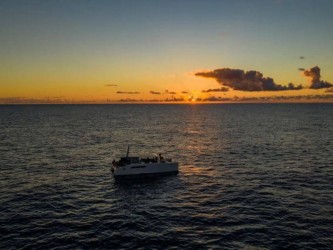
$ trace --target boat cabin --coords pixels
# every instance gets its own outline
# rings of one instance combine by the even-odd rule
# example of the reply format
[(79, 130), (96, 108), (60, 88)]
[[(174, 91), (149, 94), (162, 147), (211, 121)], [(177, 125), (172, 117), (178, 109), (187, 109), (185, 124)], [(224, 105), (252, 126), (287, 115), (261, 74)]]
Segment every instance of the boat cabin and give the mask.
[(155, 155), (151, 157), (142, 158), (138, 157), (121, 157), (119, 161), (113, 160), (112, 164), (115, 166), (124, 166), (132, 164), (149, 163), (159, 163), (170, 162), (173, 160), (169, 159), (164, 159), (161, 154), (157, 155), (153, 154)]

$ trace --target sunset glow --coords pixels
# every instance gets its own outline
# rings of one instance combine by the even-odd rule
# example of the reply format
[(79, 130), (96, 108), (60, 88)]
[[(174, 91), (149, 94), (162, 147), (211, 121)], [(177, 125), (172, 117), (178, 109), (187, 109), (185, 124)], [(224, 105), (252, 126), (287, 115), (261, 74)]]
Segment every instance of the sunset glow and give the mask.
[(33, 1), (13, 1), (5, 0), (0, 2), (1, 30), (0, 56), (2, 64), (0, 71), (0, 104), (23, 103), (97, 103), (140, 102), (151, 103), (252, 102), (333, 102), (333, 15), (333, 2), (329, 0), (293, 0), (241, 1), (154, 1), (146, 0), (137, 2), (129, 1)]

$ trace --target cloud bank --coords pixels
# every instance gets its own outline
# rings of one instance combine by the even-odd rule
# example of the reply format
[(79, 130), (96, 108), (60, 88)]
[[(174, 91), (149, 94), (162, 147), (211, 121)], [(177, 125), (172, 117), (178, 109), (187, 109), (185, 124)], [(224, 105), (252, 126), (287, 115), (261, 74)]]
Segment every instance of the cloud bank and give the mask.
[(311, 102), (315, 100), (321, 102), (332, 102), (333, 100), (333, 94), (327, 94), (323, 95), (307, 95), (285, 96), (274, 96), (252, 97), (240, 97), (236, 96), (232, 97), (222, 97), (210, 96), (201, 100), (204, 102), (257, 102), (261, 103), (268, 102), (307, 102), (307, 101)]
[(263, 77), (263, 74), (258, 71), (251, 70), (249, 71), (245, 71), (240, 69), (222, 68), (220, 69), (216, 69), (212, 71), (202, 72), (198, 72), (194, 75), (207, 78), (213, 78), (222, 85), (229, 87), (235, 90), (246, 91), (271, 91), (294, 90), (298, 90), (303, 88), (302, 85), (295, 86), (293, 83), (289, 83), (288, 86), (283, 86), (275, 83), (273, 79), (269, 77)]
[[(134, 103), (150, 103), (173, 102), (183, 102), (190, 101), (180, 97), (175, 97), (160, 99), (136, 99), (132, 98), (112, 99), (107, 98), (102, 100), (80, 100), (68, 99), (64, 98), (60, 99), (54, 98), (40, 98), (40, 99), (24, 97), (8, 97), (6, 98), (0, 98), (0, 105), (13, 104), (84, 104), (109, 103), (109, 104), (121, 102)], [(209, 96), (205, 98), (197, 98), (196, 101), (199, 102), (258, 102), (262, 103), (267, 102), (311, 102), (315, 101), (333, 103), (333, 88), (329, 88), (331, 89), (327, 89), (326, 94), (310, 95), (284, 96), (274, 96), (252, 97), (237, 97), (239, 96), (229, 97)]]

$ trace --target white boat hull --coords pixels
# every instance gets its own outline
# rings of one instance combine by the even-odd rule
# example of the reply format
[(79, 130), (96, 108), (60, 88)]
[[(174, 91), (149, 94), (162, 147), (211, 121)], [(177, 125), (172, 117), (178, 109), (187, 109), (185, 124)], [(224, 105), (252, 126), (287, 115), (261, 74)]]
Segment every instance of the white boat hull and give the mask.
[(178, 173), (178, 163), (176, 162), (166, 162), (162, 163), (141, 163), (125, 165), (126, 166), (113, 167), (112, 171), (115, 177), (124, 177), (135, 176), (139, 176), (143, 175), (144, 176), (156, 175), (169, 174), (174, 174)]

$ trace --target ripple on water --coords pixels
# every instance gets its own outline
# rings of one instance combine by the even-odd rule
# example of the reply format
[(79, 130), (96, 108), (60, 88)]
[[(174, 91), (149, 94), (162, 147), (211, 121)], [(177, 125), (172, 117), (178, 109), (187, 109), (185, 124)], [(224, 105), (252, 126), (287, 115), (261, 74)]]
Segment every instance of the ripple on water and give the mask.
[[(333, 127), (321, 125), (333, 123), (333, 105), (257, 105), (144, 105), (0, 106), (0, 229), (0, 249), (99, 248), (103, 249), (126, 248), (138, 249), (157, 248), (167, 248), (200, 249), (204, 248), (321, 249), (330, 249), (333, 244), (333, 202), (332, 155)], [(132, 144), (131, 150), (133, 154), (161, 151), (180, 162), (180, 171), (178, 175), (141, 182), (115, 182), (110, 171), (110, 163), (115, 156), (123, 155), (128, 144)]]

